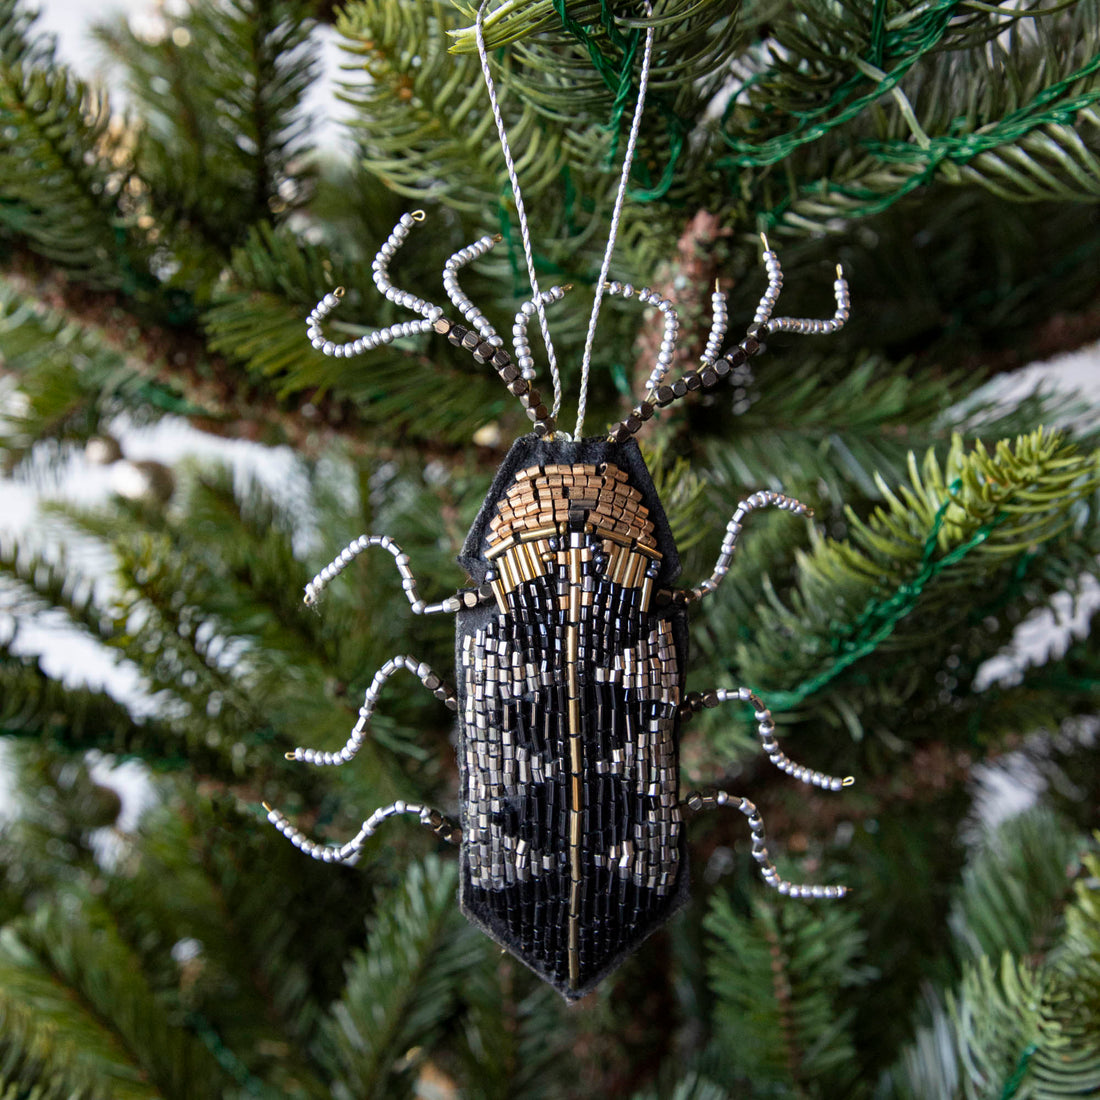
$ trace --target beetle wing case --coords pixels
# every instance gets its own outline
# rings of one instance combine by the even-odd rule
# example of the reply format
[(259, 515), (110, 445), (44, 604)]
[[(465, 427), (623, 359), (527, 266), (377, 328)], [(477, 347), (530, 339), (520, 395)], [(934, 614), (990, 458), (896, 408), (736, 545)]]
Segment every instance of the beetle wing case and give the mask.
[(490, 584), (496, 601), (457, 613), (456, 657), (463, 815), (460, 902), (466, 916), (571, 1001), (587, 993), (687, 900), (688, 878), (678, 784), (678, 739), (687, 649), (686, 617), (681, 605), (658, 606), (657, 593), (679, 575), (680, 563), (666, 517), (635, 441), (545, 441), (529, 435), (516, 441), (502, 465), (458, 559), (477, 584)]

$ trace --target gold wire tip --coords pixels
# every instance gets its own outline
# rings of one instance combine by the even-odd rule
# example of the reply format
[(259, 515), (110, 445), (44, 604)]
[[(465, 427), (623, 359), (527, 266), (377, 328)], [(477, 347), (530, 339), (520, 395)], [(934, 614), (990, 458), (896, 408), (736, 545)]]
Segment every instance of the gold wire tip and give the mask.
[(269, 813), (273, 812), (272, 806), (265, 801), (261, 803), (263, 807), (266, 812)]
[(842, 787), (849, 787), (854, 785), (855, 781), (854, 776), (846, 776), (842, 781)]
[(836, 269), (837, 280), (843, 280), (844, 278), (842, 266), (839, 262), (838, 264), (837, 262)]
[(422, 210), (416, 210), (411, 212), (411, 216), (415, 221), (420, 222), (424, 221), (426, 217), (426, 213)]
[(805, 518), (813, 519), (815, 515), (814, 509), (810, 507), (806, 507), (804, 514)]
[(342, 286), (337, 286), (333, 291), (334, 296), (338, 298), (342, 298), (346, 292), (345, 288)]
[(570, 292), (573, 288), (574, 284), (566, 284), (561, 287), (563, 292)]
[(284, 753), (285, 759), (293, 761), (297, 759), (295, 752), (289, 751)]
[(765, 233), (761, 231), (760, 236), (763, 246), (765, 252), (771, 251), (768, 240)]
[(502, 234), (498, 233), (497, 234), (493, 234), (491, 238), (494, 243), (500, 243), (503, 239)]

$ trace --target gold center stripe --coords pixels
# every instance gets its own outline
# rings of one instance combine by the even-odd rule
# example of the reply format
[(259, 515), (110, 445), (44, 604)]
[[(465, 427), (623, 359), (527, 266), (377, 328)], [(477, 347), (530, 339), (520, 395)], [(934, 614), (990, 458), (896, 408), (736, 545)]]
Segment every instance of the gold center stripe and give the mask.
[[(578, 650), (578, 623), (569, 623), (566, 628), (566, 679), (568, 702), (568, 730), (570, 757), (569, 812), (570, 837), (569, 842), (571, 884), (568, 941), (568, 960), (570, 985), (575, 989), (579, 980), (579, 899), (581, 883), (581, 829), (583, 818), (583, 773), (579, 689), (576, 658)], [(570, 588), (579, 587), (580, 579), (579, 572), (574, 576), (570, 570)]]

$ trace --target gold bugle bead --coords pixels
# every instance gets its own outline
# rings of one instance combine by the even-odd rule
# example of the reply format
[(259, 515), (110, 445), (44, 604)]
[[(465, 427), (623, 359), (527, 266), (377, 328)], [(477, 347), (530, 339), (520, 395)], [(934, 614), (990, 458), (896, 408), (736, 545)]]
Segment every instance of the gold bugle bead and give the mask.
[(516, 540), (514, 536), (509, 536), (501, 542), (492, 545), (485, 551), (485, 556), (488, 560), (492, 560), (504, 553), (514, 544)]

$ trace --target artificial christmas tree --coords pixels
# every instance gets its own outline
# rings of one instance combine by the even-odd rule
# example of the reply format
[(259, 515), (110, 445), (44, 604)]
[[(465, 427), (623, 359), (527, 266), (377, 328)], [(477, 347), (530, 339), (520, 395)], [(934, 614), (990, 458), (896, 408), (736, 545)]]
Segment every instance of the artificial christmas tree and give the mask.
[[(348, 838), (371, 808), (402, 798), (453, 809), (458, 787), (448, 712), (428, 697), (388, 695), (354, 764), (322, 774), (282, 759), (298, 743), (339, 749), (374, 671), (396, 652), (449, 668), (449, 624), (413, 617), (395, 579), (350, 567), (317, 615), (301, 607), (301, 586), (362, 531), (394, 534), (437, 599), (465, 582), (454, 560), (508, 441), (526, 428), (493, 374), (430, 335), (397, 342), (362, 360), (327, 357), (308, 347), (303, 319), (324, 292), (349, 287), (335, 328), (351, 337), (405, 318), (369, 288), (372, 251), (405, 209), (429, 208), (435, 232), (411, 239), (394, 264), (394, 281), (430, 301), (445, 258), (486, 233), (503, 241), (463, 273), (463, 288), (501, 332), (530, 291), (466, 4), (199, 2), (171, 14), (154, 42), (115, 22), (99, 31), (131, 98), (123, 118), (61, 65), (19, 4), (0, 3), (0, 321), (5, 462), (13, 479), (48, 479), (90, 443), (172, 415), (203, 431), (293, 449), (293, 478), (271, 486), (199, 460), (175, 467), (163, 490), (94, 509), (55, 505), (36, 530), (5, 541), (0, 726), (16, 792), (1, 835), (0, 1078), (12, 1095), (75, 1096), (1063, 1096), (1100, 1089), (1100, 929), (1096, 888), (1095, 649), (1075, 639), (994, 679), (989, 670), (1025, 616), (1089, 589), (1097, 564), (1095, 414), (1046, 395), (1000, 404), (983, 383), (1012, 367), (1079, 346), (1098, 335), (1100, 8), (1089, 1), (1053, 6), (876, 3), (867, 5), (658, 3), (649, 98), (611, 276), (676, 299), (692, 359), (704, 349), (714, 280), (728, 293), (731, 330), (749, 321), (764, 284), (758, 232), (766, 231), (786, 267), (785, 313), (824, 315), (837, 254), (852, 284), (852, 322), (826, 342), (780, 336), (731, 383), (655, 415), (646, 456), (690, 578), (708, 575), (734, 504), (756, 488), (779, 489), (815, 505), (816, 523), (755, 515), (728, 578), (693, 620), (689, 689), (748, 684), (769, 702), (789, 753), (812, 767), (860, 780), (843, 794), (805, 795), (758, 756), (751, 723), (720, 707), (697, 716), (681, 742), (682, 781), (748, 793), (762, 809), (784, 875), (852, 886), (843, 902), (785, 901), (758, 882), (738, 814), (692, 824), (693, 903), (573, 1010), (460, 918), (453, 855), (399, 821), (352, 869), (307, 862), (262, 820), (265, 798), (333, 842)], [(487, 11), (484, 31), (532, 225), (539, 276), (575, 287), (549, 314), (569, 401), (634, 99), (644, 16), (639, 6), (545, 1)], [(631, 301), (607, 299), (593, 355), (588, 424), (614, 423), (635, 405), (663, 327)], [(143, 683), (142, 705), (56, 675), (22, 640), (32, 618), (54, 616), (110, 650)], [(301, 102), (315, 76), (315, 21), (332, 19), (347, 53), (352, 165), (313, 149)], [(107, 856), (99, 842), (119, 814), (92, 751), (143, 761), (159, 801)], [(979, 815), (981, 782), (1001, 772), (1036, 792), (1032, 808), (1001, 823)], [(88, 547), (110, 554), (111, 576), (89, 575)]]

